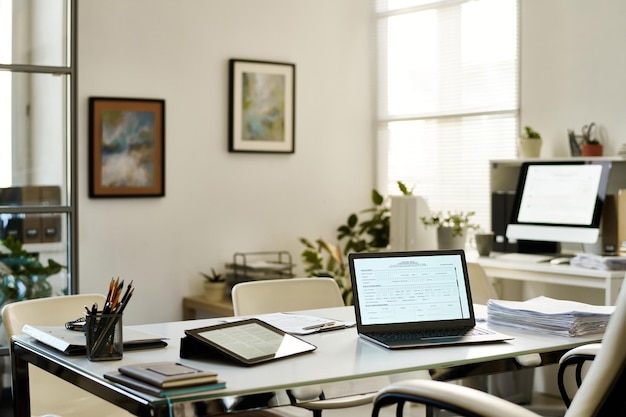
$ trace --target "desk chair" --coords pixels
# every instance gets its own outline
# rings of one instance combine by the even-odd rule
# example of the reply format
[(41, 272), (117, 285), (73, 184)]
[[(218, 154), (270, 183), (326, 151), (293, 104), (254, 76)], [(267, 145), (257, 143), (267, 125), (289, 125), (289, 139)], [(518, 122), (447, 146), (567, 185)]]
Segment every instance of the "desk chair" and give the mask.
[(498, 299), (499, 297), (493, 285), (480, 264), (472, 262), (467, 262), (467, 266), (470, 283), (472, 297), (473, 303), (485, 305), (489, 299)]
[[(90, 394), (75, 386), (33, 366), (29, 366), (31, 410), (32, 416), (93, 417), (123, 417), (132, 415), (110, 403)], [(26, 324), (46, 326), (55, 325), (63, 325), (68, 321), (74, 320), (84, 315), (84, 305), (91, 306), (95, 303), (102, 307), (106, 299), (105, 295), (95, 294), (82, 294), (78, 295), (62, 296), (21, 301), (8, 304), (3, 308), (1, 313), (6, 334), (9, 340), (14, 335), (21, 334), (22, 327)]]
[[(534, 370), (533, 368), (525, 368), (520, 363), (521, 369), (515, 371), (486, 376), (476, 376), (462, 379), (461, 383), (462, 385), (483, 390), (516, 403), (530, 403), (532, 398)], [(473, 303), (485, 305), (489, 299), (498, 299), (499, 297), (491, 281), (480, 264), (473, 262), (468, 262), (467, 265), (472, 295)]]
[[(565, 413), (565, 417), (584, 417), (617, 415), (626, 408), (626, 398), (624, 394), (626, 387), (626, 350), (623, 345), (626, 335), (626, 287), (623, 286), (618, 296), (615, 310), (608, 324), (599, 350), (569, 407)], [(376, 397), (372, 416), (377, 417), (382, 407), (395, 404), (397, 408), (396, 416), (402, 416), (403, 405), (407, 402), (415, 402), (444, 408), (464, 416), (506, 417), (535, 417), (539, 415), (527, 409), (497, 397), (470, 388), (438, 381), (426, 380), (410, 380), (383, 388)]]
[[(344, 306), (340, 290), (335, 280), (331, 278), (291, 278), (285, 279), (252, 281), (239, 283), (232, 288), (232, 300), (235, 315), (253, 315), (269, 313), (337, 307)], [(321, 417), (323, 410), (347, 408), (371, 403), (374, 395), (359, 395), (330, 400), (325, 400), (322, 388), (316, 386), (292, 390), (288, 393), (292, 404), (312, 411), (314, 417)]]

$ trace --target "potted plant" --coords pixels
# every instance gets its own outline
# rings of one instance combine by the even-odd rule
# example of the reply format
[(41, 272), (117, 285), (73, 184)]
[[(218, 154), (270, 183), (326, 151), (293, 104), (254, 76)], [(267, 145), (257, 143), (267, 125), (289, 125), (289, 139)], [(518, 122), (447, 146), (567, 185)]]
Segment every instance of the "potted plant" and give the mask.
[(520, 157), (527, 158), (539, 157), (542, 143), (541, 135), (530, 126), (524, 126), (524, 134), (520, 137), (518, 150), (519, 150)]
[(225, 294), (226, 281), (222, 274), (217, 273), (215, 269), (211, 267), (211, 274), (207, 274), (203, 272), (199, 272), (205, 279), (204, 286), (205, 298), (210, 301), (219, 301), (223, 299)]
[(344, 302), (348, 305), (352, 304), (352, 291), (345, 257), (350, 252), (375, 251), (385, 249), (389, 244), (390, 222), (390, 210), (386, 200), (375, 188), (371, 195), (373, 206), (358, 212), (370, 214), (367, 218), (361, 219), (357, 213), (353, 213), (348, 216), (346, 223), (337, 227), (336, 245), (320, 238), (313, 241), (302, 237), (299, 240), (305, 247), (301, 254), (301, 258), (304, 264), (307, 275), (313, 277), (331, 277), (335, 279), (342, 291)]
[(454, 212), (448, 211), (445, 215), (441, 212), (436, 212), (428, 217), (421, 217), (423, 224), (428, 227), (437, 227), (437, 231), (438, 245), (439, 249), (464, 249), (467, 235), (467, 230), (472, 229), (478, 229), (478, 225), (471, 222), (470, 218), (476, 213), (473, 211), (458, 211)]
[(581, 146), (581, 155), (586, 157), (593, 156), (603, 156), (603, 146), (596, 137), (592, 136), (595, 125), (594, 121), (589, 125), (583, 126), (582, 131), (583, 140)]

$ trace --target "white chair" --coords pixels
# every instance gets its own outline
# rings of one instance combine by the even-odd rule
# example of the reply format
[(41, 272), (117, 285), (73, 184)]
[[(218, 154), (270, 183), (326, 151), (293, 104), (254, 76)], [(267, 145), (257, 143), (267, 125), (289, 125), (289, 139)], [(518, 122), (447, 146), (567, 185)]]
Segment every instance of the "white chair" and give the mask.
[[(132, 416), (128, 412), (75, 386), (33, 366), (29, 366), (29, 373), (31, 408), (31, 415), (36, 416), (49, 416), (58, 415), (64, 417), (82, 417), (86, 416), (101, 417), (120, 417)], [(4, 328), (8, 339), (15, 335), (21, 334), (22, 327), (26, 324), (46, 326), (57, 325), (63, 325), (68, 321), (74, 320), (84, 315), (84, 306), (90, 307), (95, 303), (102, 307), (106, 299), (105, 295), (95, 294), (81, 294), (28, 300), (7, 304), (1, 311)]]
[[(232, 288), (232, 300), (235, 315), (253, 315), (278, 312), (337, 307), (344, 306), (340, 290), (335, 280), (331, 278), (321, 278), (297, 278), (253, 281), (238, 283)], [(292, 404), (312, 411), (315, 417), (320, 417), (323, 410), (353, 407), (361, 405), (370, 404), (374, 396), (374, 394), (349, 396), (342, 398), (325, 400), (322, 388), (316, 386), (303, 389), (292, 389), (289, 393)]]
[[(626, 398), (624, 394), (626, 386), (626, 350), (623, 345), (626, 338), (626, 288), (623, 286), (618, 297), (615, 310), (609, 322), (599, 350), (569, 407), (565, 413), (565, 417), (582, 417), (618, 415), (626, 408)], [(503, 417), (539, 417), (537, 414), (525, 408), (505, 400), (471, 388), (439, 381), (425, 380), (409, 380), (386, 387), (379, 391), (374, 404), (373, 417), (377, 417), (382, 407), (396, 404), (398, 417), (402, 415), (402, 407), (407, 401), (439, 407), (466, 416)]]
[(344, 305), (340, 290), (335, 280), (331, 278), (292, 278), (288, 279), (264, 280), (243, 282), (235, 285), (232, 290), (232, 297), (234, 312), (236, 316), (312, 309), (338, 307)]
[(480, 264), (472, 262), (468, 262), (467, 265), (473, 303), (485, 305), (489, 299), (497, 299), (499, 298), (496, 290)]

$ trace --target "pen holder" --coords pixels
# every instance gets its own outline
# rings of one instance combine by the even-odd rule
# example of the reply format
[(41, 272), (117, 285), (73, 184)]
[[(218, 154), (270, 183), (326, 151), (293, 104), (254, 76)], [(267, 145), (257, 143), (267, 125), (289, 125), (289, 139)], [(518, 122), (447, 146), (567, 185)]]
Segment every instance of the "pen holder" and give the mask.
[(95, 314), (87, 314), (85, 327), (86, 345), (86, 353), (89, 360), (96, 361), (117, 360), (122, 359), (123, 353), (122, 314), (105, 314), (99, 312)]

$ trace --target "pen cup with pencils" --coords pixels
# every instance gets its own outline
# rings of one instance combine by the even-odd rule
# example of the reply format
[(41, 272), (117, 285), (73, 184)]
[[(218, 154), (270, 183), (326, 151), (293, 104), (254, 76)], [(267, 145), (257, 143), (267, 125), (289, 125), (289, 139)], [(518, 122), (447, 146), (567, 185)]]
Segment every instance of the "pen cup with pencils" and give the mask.
[(123, 358), (123, 333), (122, 318), (122, 313), (108, 314), (100, 312), (94, 314), (86, 314), (85, 334), (86, 338), (86, 353), (89, 360), (96, 361), (118, 360)]

